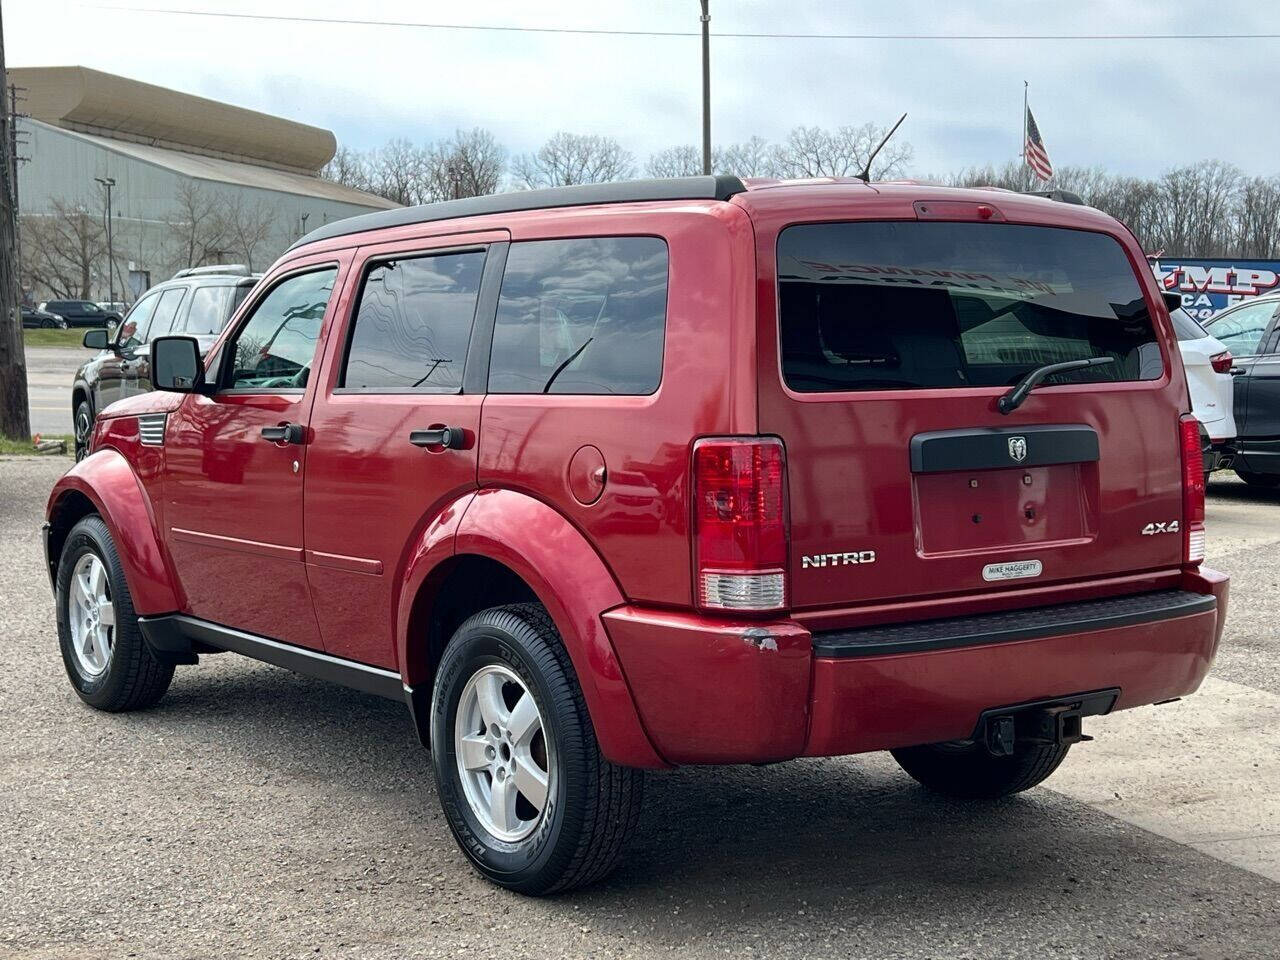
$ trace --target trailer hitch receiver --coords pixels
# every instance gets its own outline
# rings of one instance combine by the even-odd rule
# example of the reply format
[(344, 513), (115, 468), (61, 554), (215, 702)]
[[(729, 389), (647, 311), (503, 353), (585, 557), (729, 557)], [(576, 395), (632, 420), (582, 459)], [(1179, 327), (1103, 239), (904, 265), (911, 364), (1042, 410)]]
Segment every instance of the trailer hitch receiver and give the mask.
[(981, 715), (973, 739), (983, 744), (992, 756), (1012, 756), (1019, 746), (1049, 746), (1075, 743), (1092, 739), (1083, 732), (1082, 717), (1106, 714), (1112, 709), (1119, 695), (1118, 687), (1083, 694), (989, 709)]

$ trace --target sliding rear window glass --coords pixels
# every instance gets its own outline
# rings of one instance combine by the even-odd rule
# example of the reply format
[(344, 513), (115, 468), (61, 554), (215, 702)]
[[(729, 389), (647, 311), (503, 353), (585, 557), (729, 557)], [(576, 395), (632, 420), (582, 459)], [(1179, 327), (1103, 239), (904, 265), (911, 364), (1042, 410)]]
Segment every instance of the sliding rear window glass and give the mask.
[(1046, 383), (1151, 380), (1163, 375), (1163, 362), (1145, 300), (1130, 263), (1118, 241), (1104, 234), (1024, 225), (902, 221), (797, 225), (784, 230), (777, 244), (783, 377), (792, 390), (811, 392), (1013, 385), (1031, 370), (1050, 363), (1105, 356), (1114, 362), (1047, 378)]

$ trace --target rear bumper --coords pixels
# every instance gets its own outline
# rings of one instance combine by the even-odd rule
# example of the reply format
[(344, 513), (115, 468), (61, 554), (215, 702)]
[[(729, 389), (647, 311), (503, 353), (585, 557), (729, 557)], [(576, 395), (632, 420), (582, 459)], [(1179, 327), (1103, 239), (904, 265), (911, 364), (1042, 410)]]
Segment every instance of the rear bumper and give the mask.
[(984, 710), (1005, 705), (1069, 696), (1084, 691), (1119, 688), (1115, 710), (1181, 697), (1196, 690), (1214, 658), (1225, 619), (1229, 580), (1208, 569), (1183, 575), (1179, 590), (998, 614), (813, 635), (793, 621), (727, 621), (625, 606), (603, 615), (648, 735), (663, 758), (674, 764), (764, 762), (800, 756), (842, 755), (970, 737)]

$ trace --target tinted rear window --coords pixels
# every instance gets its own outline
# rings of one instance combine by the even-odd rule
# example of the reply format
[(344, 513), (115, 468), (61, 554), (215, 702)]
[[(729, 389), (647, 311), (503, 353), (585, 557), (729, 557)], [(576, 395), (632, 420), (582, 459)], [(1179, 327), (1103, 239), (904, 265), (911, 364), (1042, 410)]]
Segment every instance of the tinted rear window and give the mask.
[(910, 221), (798, 225), (784, 230), (777, 245), (783, 378), (792, 389), (805, 392), (1010, 385), (1044, 364), (1101, 356), (1114, 357), (1113, 363), (1047, 378), (1048, 383), (1158, 379), (1163, 363), (1145, 300), (1128, 258), (1115, 239), (1098, 233), (1022, 225)]

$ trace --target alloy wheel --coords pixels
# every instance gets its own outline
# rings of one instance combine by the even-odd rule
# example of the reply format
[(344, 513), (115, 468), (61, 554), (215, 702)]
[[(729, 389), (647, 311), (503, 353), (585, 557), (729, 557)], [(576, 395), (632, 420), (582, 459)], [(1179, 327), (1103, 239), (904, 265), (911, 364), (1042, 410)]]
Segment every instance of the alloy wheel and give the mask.
[(501, 841), (518, 842), (531, 834), (540, 824), (552, 788), (553, 748), (536, 701), (524, 682), (508, 667), (489, 663), (478, 670), (469, 680), (462, 693), (455, 720), (454, 744), (459, 776), (471, 811), (486, 831)]
[(111, 598), (106, 568), (97, 554), (90, 552), (82, 556), (75, 565), (68, 588), (68, 616), (73, 650), (78, 667), (87, 680), (95, 678), (105, 672), (110, 663), (114, 641), (115, 611)]

